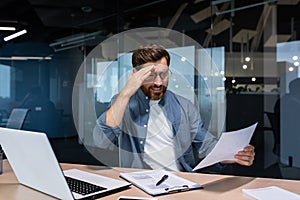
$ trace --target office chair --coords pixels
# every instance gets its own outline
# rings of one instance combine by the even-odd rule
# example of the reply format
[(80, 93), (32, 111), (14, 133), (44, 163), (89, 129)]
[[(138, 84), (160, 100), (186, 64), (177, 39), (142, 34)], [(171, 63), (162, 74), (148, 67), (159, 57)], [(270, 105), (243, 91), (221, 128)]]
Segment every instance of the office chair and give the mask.
[(8, 119), (6, 126), (7, 128), (18, 129), (22, 129), (25, 119), (29, 111), (29, 109), (18, 108), (14, 108), (11, 113)]
[(280, 122), (279, 117), (275, 114), (277, 113), (269, 112), (265, 112), (267, 116), (269, 121), (270, 121), (272, 132), (273, 130), (274, 142), (273, 153), (275, 153), (277, 155), (281, 154), (280, 153)]

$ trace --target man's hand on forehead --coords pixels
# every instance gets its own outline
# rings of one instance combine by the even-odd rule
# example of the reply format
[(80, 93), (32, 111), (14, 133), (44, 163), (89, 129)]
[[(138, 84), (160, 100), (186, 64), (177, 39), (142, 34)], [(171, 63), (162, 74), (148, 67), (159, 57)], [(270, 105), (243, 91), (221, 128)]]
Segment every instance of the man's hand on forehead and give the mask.
[(140, 70), (145, 71), (149, 71), (150, 69), (151, 72), (155, 71), (155, 67), (152, 63), (152, 65), (142, 65), (138, 66), (134, 69), (136, 69), (136, 71), (142, 71)]
[(141, 70), (139, 69), (144, 68), (152, 67), (153, 68), (153, 72), (154, 71), (161, 69), (168, 69), (168, 66), (160, 63), (147, 63), (142, 65), (137, 67), (137, 70)]
[(138, 71), (142, 69), (150, 68), (154, 68), (154, 65), (152, 64), (142, 64), (144, 65), (140, 65), (134, 68)]

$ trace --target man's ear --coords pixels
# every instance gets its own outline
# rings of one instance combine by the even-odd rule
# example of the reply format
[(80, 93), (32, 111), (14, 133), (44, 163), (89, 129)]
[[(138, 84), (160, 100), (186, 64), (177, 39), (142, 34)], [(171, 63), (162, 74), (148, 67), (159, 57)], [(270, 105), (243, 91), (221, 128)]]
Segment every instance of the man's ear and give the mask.
[(138, 71), (136, 68), (133, 68), (132, 72), (134, 73)]

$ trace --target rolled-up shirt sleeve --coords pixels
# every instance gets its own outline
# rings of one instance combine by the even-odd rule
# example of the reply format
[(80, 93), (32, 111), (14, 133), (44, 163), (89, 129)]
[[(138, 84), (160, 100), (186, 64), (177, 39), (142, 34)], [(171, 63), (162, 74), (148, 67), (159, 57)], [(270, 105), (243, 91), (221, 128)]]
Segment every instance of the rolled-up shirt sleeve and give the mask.
[(115, 144), (116, 143), (121, 132), (121, 130), (118, 126), (114, 128), (110, 127), (111, 126), (106, 125), (105, 121), (106, 117), (106, 112), (105, 112), (97, 119), (96, 124), (95, 128), (94, 126), (93, 135), (94, 143), (97, 147), (104, 148), (108, 148), (111, 144)]

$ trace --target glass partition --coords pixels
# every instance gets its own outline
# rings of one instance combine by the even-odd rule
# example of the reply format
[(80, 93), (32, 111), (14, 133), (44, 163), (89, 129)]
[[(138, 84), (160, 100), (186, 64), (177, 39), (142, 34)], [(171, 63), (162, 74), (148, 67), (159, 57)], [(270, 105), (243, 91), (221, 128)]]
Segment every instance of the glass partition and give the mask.
[[(113, 146), (107, 150), (96, 148), (92, 135), (97, 119), (106, 108), (112, 96), (122, 89), (131, 71), (131, 52), (141, 44), (156, 43), (167, 48), (171, 54), (171, 65), (170, 90), (180, 93), (195, 104), (205, 122), (205, 127), (218, 138), (223, 132), (236, 130), (258, 122), (258, 126), (251, 141), (255, 148), (256, 153), (254, 165), (247, 168), (235, 165), (222, 172), (230, 174), (295, 179), (300, 179), (300, 167), (297, 152), (298, 136), (297, 136), (299, 89), (298, 85), (300, 52), (299, 42), (300, 20), (299, 16), (300, 4), (298, 0), (284, 1), (234, 1), (173, 1), (169, 0), (152, 2), (136, 1), (126, 3), (116, 0), (106, 2), (94, 1), (89, 5), (85, 2), (41, 1), (12, 1), (1, 5), (0, 27), (13, 26), (13, 30), (0, 30), (0, 126), (5, 127), (14, 107), (29, 109), (21, 129), (44, 132), (49, 137), (59, 161), (119, 166), (119, 152)], [(3, 40), (8, 36), (23, 29), (27, 29), (27, 33), (11, 40)], [(17, 2), (19, 6), (13, 6)]]

